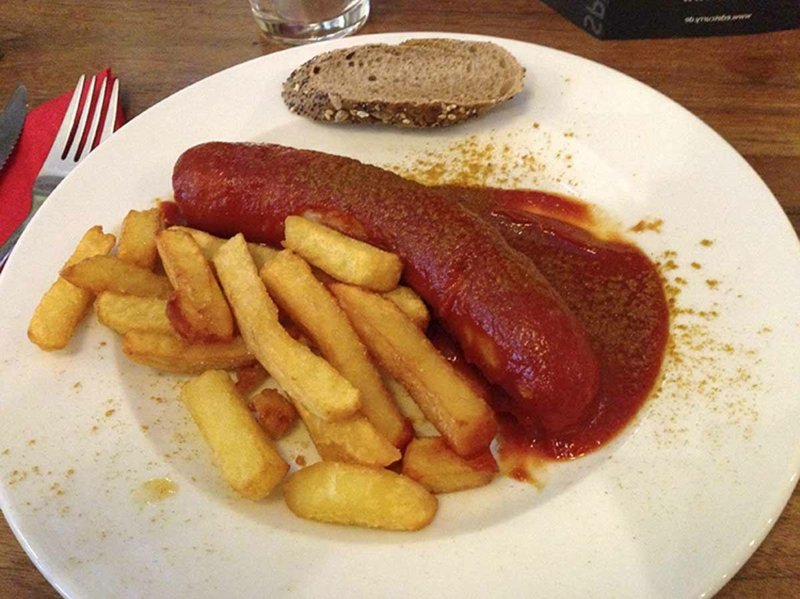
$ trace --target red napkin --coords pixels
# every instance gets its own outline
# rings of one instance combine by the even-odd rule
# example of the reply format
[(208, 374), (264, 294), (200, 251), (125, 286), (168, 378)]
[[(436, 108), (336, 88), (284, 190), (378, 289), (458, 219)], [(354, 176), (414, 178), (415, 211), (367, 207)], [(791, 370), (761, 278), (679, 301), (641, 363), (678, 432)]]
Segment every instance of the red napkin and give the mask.
[[(6, 240), (27, 215), (30, 209), (31, 197), (34, 181), (40, 170), (55, 138), (70, 101), (73, 89), (31, 110), (28, 114), (19, 139), (5, 166), (0, 171), (0, 246)], [(109, 85), (114, 81), (110, 68), (97, 73), (94, 94), (98, 94), (104, 78), (109, 78)], [(115, 130), (126, 121), (121, 106), (116, 115)]]

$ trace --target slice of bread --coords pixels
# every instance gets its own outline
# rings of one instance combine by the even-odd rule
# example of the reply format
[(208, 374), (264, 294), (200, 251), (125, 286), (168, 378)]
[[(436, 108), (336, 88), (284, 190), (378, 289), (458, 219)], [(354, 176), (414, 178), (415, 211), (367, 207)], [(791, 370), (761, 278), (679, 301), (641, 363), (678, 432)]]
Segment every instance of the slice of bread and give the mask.
[(491, 42), (474, 42), (449, 39), (416, 39), (403, 42), (398, 45), (372, 44), (332, 51), (317, 56), (296, 69), (284, 83), (282, 97), (291, 111), (315, 120), (334, 122), (380, 123), (412, 128), (449, 126), (472, 118), (513, 97), (522, 90), (525, 70), (507, 50)]

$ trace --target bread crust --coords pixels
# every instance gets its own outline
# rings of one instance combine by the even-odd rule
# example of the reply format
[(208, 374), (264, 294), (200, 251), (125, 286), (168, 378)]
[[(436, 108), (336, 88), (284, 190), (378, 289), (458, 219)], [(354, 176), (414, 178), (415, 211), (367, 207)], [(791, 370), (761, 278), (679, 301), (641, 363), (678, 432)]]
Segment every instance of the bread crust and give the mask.
[[(409, 40), (398, 45), (374, 44), (332, 51), (318, 55), (294, 70), (283, 85), (282, 96), (290, 111), (314, 120), (335, 123), (360, 123), (385, 124), (405, 128), (425, 128), (451, 126), (476, 117), (497, 105), (510, 99), (522, 90), (525, 70), (513, 56), (504, 49), (490, 42), (473, 42), (445, 39)], [(414, 55), (404, 50), (421, 47), (444, 53), (457, 49), (462, 51), (467, 48), (470, 54), (478, 56), (483, 52), (499, 53), (507, 59), (508, 90), (479, 101), (461, 102), (452, 98), (415, 98), (410, 93), (408, 99), (400, 100), (382, 99), (378, 97), (359, 97), (355, 94), (331, 90), (320, 84), (317, 75), (323, 67), (349, 61), (355, 52), (382, 53), (389, 52), (396, 56)], [(428, 65), (415, 65), (415, 68), (424, 68)]]

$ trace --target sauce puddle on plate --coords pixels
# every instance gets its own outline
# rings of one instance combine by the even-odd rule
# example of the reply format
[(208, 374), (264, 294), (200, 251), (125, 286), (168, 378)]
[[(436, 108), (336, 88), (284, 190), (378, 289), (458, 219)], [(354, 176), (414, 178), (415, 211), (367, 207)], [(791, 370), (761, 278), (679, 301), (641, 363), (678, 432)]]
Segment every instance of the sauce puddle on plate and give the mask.
[[(659, 376), (669, 336), (669, 307), (662, 279), (657, 267), (643, 252), (620, 236), (599, 237), (589, 231), (594, 226), (591, 208), (576, 200), (543, 192), (475, 187), (441, 186), (441, 191), (492, 223), (512, 246), (533, 261), (584, 326), (600, 366), (600, 389), (583, 419), (575, 425), (556, 434), (545, 435), (533, 422), (516, 413), (503, 392), (487, 385), (490, 402), (500, 417), (500, 460), (503, 471), (515, 478), (527, 479), (528, 466), (535, 455), (548, 459), (566, 459), (578, 457), (599, 448), (621, 431), (637, 413), (654, 388)], [(456, 351), (443, 348), (453, 361), (463, 360)]]

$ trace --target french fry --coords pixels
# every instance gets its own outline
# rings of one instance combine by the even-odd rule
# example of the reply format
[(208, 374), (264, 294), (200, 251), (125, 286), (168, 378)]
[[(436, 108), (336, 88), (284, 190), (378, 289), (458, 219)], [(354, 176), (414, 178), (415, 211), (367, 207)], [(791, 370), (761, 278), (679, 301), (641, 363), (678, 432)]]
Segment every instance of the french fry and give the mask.
[(397, 447), (403, 448), (412, 437), (413, 433), (410, 423), (401, 413), (383, 384), (376, 368), (370, 360), (366, 348), (350, 324), (349, 320), (330, 293), (314, 275), (309, 264), (290, 250), (280, 252), (262, 268), (260, 273), (270, 295), (278, 304), (309, 336), (324, 356), (360, 393), (363, 413), (382, 435)]
[(298, 419), (298, 415), (294, 406), (280, 395), (275, 389), (265, 388), (248, 400), (248, 406), (256, 420), (272, 439), (280, 439)]
[(392, 396), (401, 413), (410, 421), (417, 436), (424, 437), (435, 436), (439, 434), (437, 429), (433, 425), (425, 416), (419, 407), (406, 389), (395, 379), (385, 371), (381, 373), (384, 384)]
[(154, 297), (141, 297), (130, 295), (123, 295), (110, 292), (102, 292), (96, 298), (94, 304), (95, 315), (100, 323), (120, 334), (124, 334), (132, 330), (144, 330), (171, 334), (173, 329), (166, 315), (166, 300)]
[(426, 330), (430, 321), (430, 313), (424, 302), (416, 292), (409, 287), (403, 286), (399, 286), (394, 289), (383, 294), (388, 299), (394, 303), (420, 330)]
[(302, 419), (314, 444), (323, 460), (348, 462), (375, 467), (384, 467), (401, 459), (401, 452), (383, 436), (377, 430), (367, 418), (360, 414), (347, 419), (334, 422), (326, 422), (306, 411), (301, 404), (296, 404), (297, 411)]
[(421, 485), (406, 477), (387, 470), (381, 470), (358, 465), (334, 462), (319, 462), (292, 474), (283, 486), (284, 497), (289, 509), (298, 516), (307, 519), (339, 524), (403, 531), (420, 530), (432, 521), (438, 506), (436, 498)]
[(233, 383), (226, 372), (212, 369), (185, 384), (181, 392), (181, 398), (211, 449), (224, 478), (233, 489), (248, 499), (257, 500), (267, 496), (280, 482), (288, 471), (288, 465), (274, 447), (265, 433), (253, 419), (243, 400), (236, 391)]
[(437, 351), (421, 331), (390, 301), (377, 294), (349, 285), (333, 284), (330, 288), (349, 317), (354, 327), (379, 363), (407, 389), (425, 415), (445, 438), (455, 452), (462, 456), (476, 455), (488, 447), (496, 432), (496, 424), (492, 411), (486, 403)]
[(448, 493), (487, 485), (496, 477), (498, 468), (493, 456), (488, 450), (468, 460), (461, 457), (451, 450), (442, 437), (431, 437), (413, 439), (406, 449), (403, 461), (402, 473), (420, 483), (433, 493)]
[(398, 285), (402, 271), (402, 264), (398, 256), (342, 234), (328, 227), (297, 216), (288, 216), (285, 222), (285, 238), (284, 245), (301, 256), (311, 264), (338, 280), (378, 291), (389, 291)]
[(248, 349), (241, 337), (235, 337), (229, 341), (200, 343), (190, 343), (171, 333), (166, 334), (158, 332), (135, 330), (130, 330), (123, 337), (123, 353), (134, 361), (163, 371), (186, 374), (195, 374), (211, 369), (232, 369), (253, 363), (256, 359)]
[(213, 258), (218, 275), (234, 313), (242, 335), (247, 345), (260, 362), (295, 403), (302, 406), (323, 420), (334, 420), (346, 418), (355, 414), (362, 407), (358, 391), (326, 361), (312, 352), (308, 347), (293, 339), (279, 323), (277, 308), (267, 294), (265, 287), (259, 277), (243, 236), (237, 235), (220, 247)]
[(157, 262), (158, 256), (156, 248), (156, 236), (161, 228), (160, 212), (157, 207), (144, 211), (130, 210), (123, 220), (117, 256), (123, 261), (150, 270), (154, 268)]
[[(60, 276), (43, 296), (35, 309), (30, 322), (27, 333), (30, 340), (44, 350), (50, 351), (65, 348), (77, 327), (90, 308), (94, 296), (93, 292), (77, 287)], [(95, 226), (85, 233), (71, 256), (65, 264), (65, 268), (76, 264), (89, 257), (108, 254), (115, 244), (115, 237), (110, 234), (104, 234), (101, 227)]]
[(165, 271), (174, 291), (167, 305), (167, 316), (178, 334), (190, 341), (228, 340), (232, 338), (234, 333), (233, 316), (209, 263), (192, 237), (187, 233), (170, 229), (159, 233), (156, 240), (157, 248)]
[(94, 293), (110, 291), (120, 294), (127, 294), (145, 297), (157, 297), (166, 299), (172, 291), (172, 287), (165, 276), (158, 275), (146, 269), (124, 262), (116, 257), (104, 255), (96, 255), (66, 267), (61, 271), (61, 276), (76, 286)]
[[(211, 261), (216, 251), (228, 240), (211, 235), (204, 231), (188, 227), (180, 226), (172, 226), (170, 230), (182, 231), (191, 235), (200, 248), (207, 260)], [(248, 242), (247, 246), (258, 270), (270, 259), (276, 254), (278, 250), (262, 245)]]
[(269, 375), (263, 367), (258, 362), (254, 362), (253, 364), (241, 367), (236, 369), (236, 387), (238, 392), (244, 396), (247, 396), (259, 386), (266, 381)]

